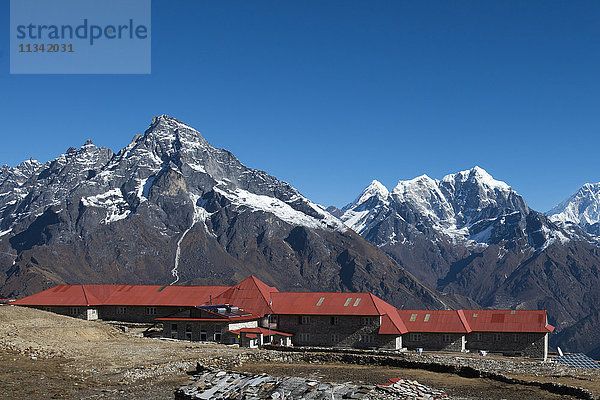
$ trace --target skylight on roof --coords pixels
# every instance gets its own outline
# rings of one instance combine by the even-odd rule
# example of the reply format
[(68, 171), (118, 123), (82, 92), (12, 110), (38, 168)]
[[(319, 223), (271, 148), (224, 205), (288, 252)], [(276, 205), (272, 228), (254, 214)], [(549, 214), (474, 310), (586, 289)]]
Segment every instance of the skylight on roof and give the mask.
[(354, 307), (358, 306), (361, 300), (360, 296), (359, 298), (357, 298), (353, 305)]
[(416, 312), (415, 314), (414, 312), (412, 315), (411, 313), (410, 321), (413, 322), (416, 320), (417, 316)]
[(351, 297), (347, 298), (347, 299), (344, 305), (344, 306), (348, 306), (351, 302), (352, 301), (352, 297)]
[(424, 318), (424, 322), (428, 322), (430, 318), (430, 315), (432, 314), (426, 314)]
[(478, 313), (474, 313), (473, 316), (474, 318), (478, 317)]
[(321, 306), (325, 298), (326, 297), (321, 297), (317, 303), (316, 306)]
[(511, 310), (511, 314), (514, 314), (512, 315), (516, 314), (516, 310)]

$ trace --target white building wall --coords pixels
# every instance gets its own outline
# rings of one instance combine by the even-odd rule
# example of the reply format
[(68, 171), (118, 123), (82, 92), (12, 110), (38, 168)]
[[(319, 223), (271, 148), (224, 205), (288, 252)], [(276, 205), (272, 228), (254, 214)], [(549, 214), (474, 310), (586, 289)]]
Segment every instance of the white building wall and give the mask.
[(235, 330), (245, 328), (254, 328), (258, 327), (258, 323), (257, 319), (252, 321), (241, 322), (233, 323), (229, 323), (229, 327), (228, 330)]

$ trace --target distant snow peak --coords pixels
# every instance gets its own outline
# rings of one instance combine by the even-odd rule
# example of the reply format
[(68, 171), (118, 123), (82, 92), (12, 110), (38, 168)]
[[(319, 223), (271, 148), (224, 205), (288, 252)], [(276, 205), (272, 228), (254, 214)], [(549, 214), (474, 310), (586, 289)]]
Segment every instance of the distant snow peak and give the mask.
[[(523, 200), (506, 183), (496, 180), (482, 168), (477, 166), (471, 169), (447, 175), (440, 181), (430, 177), (425, 174), (409, 180), (401, 180), (386, 197), (375, 180), (355, 201), (344, 208), (344, 212), (340, 217), (345, 224), (361, 235), (368, 235), (371, 228), (377, 232), (381, 229), (381, 223), (391, 218), (395, 221), (402, 221), (416, 225), (427, 235), (443, 234), (454, 243), (487, 244), (496, 236), (495, 224), (504, 224), (502, 217), (521, 212), (525, 215), (529, 209)], [(386, 233), (386, 243), (398, 240)], [(393, 230), (398, 229), (393, 223), (386, 228)]]
[(442, 182), (446, 182), (454, 184), (457, 183), (464, 183), (470, 180), (477, 182), (482, 185), (486, 186), (490, 188), (495, 188), (503, 190), (511, 190), (510, 186), (504, 182), (496, 180), (485, 170), (478, 166), (476, 166), (471, 169), (458, 172), (458, 173), (446, 175), (442, 180)]
[(408, 193), (412, 193), (421, 191), (425, 190), (426, 191), (431, 189), (437, 187), (438, 181), (429, 177), (428, 175), (424, 174), (410, 180), (400, 180), (397, 184), (392, 193), (397, 196), (403, 196)]
[(354, 202), (356, 204), (361, 204), (374, 197), (385, 201), (389, 195), (389, 191), (383, 184), (376, 180), (372, 180), (372, 182), (368, 185)]
[(576, 192), (557, 206), (547, 212), (553, 222), (564, 223), (571, 223), (584, 227), (596, 224), (600, 222), (600, 183), (586, 183)]

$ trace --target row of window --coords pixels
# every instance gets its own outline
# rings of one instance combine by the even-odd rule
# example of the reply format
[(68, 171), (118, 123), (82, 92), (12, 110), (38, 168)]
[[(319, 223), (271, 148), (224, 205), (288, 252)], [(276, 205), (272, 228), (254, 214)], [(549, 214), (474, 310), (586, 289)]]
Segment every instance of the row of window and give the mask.
[[(185, 324), (185, 338), (188, 340), (192, 340), (192, 324)], [(171, 338), (178, 338), (178, 324), (174, 323), (171, 326)], [(213, 335), (213, 341), (220, 342), (222, 338), (222, 331), (215, 331)], [(206, 330), (202, 329), (200, 332), (200, 341), (208, 341), (208, 335)]]
[[(420, 333), (410, 333), (409, 339), (413, 342), (419, 342), (423, 340), (423, 335)], [(451, 343), (452, 341), (452, 335), (448, 334), (443, 334), (442, 337), (442, 342), (445, 343)]]
[[(423, 340), (423, 335), (420, 333), (410, 333), (409, 339), (413, 342), (418, 342)], [(475, 341), (483, 341), (483, 334), (480, 332), (475, 332), (469, 338), (470, 340)], [(504, 334), (507, 335), (513, 335), (509, 338), (514, 342), (518, 342), (522, 340), (525, 336), (518, 334)], [(452, 335), (448, 334), (442, 334), (442, 342), (447, 343), (452, 342)], [(503, 335), (502, 333), (493, 333), (493, 340), (497, 342), (502, 341)], [(528, 341), (535, 341), (537, 335), (533, 334), (529, 334), (527, 337)]]
[[(358, 341), (362, 343), (375, 343), (375, 335), (358, 335)], [(311, 333), (298, 333), (298, 340), (302, 343), (306, 343), (310, 342), (311, 338)], [(330, 341), (332, 344), (336, 344), (340, 342), (340, 335), (336, 333), (332, 333), (330, 336)]]
[[(364, 316), (361, 319), (361, 325), (366, 326), (377, 325), (379, 319), (378, 317)], [(299, 324), (304, 325), (311, 324), (312, 320), (312, 316), (308, 315), (303, 315), (299, 317)], [(340, 318), (337, 316), (330, 316), (330, 325), (340, 325)]]

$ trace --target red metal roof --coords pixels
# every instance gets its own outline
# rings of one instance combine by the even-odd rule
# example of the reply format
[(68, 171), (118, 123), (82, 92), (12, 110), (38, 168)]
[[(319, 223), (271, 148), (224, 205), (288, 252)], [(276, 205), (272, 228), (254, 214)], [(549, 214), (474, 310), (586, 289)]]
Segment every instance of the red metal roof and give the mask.
[(75, 306), (118, 305), (131, 306), (194, 306), (207, 303), (211, 296), (216, 296), (231, 287), (227, 286), (171, 286), (149, 285), (61, 285), (18, 300), (12, 303), (16, 305), (27, 305), (50, 306), (54, 305)]
[(403, 310), (397, 310), (409, 333), (410, 332), (451, 333), (467, 333), (471, 331), (470, 327), (461, 310)]
[(271, 298), (271, 293), (278, 292), (276, 288), (267, 285), (255, 277), (251, 276), (241, 282), (229, 288), (221, 293), (217, 296), (213, 296), (212, 301), (213, 304), (228, 304), (240, 307), (246, 311), (258, 315), (264, 316), (270, 313), (269, 303)]
[(245, 333), (247, 337), (249, 333), (252, 334), (258, 334), (262, 333), (264, 335), (262, 336), (275, 335), (288, 336), (290, 337), (294, 335), (289, 333), (273, 330), (274, 329), (268, 330), (270, 329), (259, 327), (255, 327), (257, 328), (243, 328), (235, 330), (229, 330), (228, 332), (235, 334)]
[(547, 315), (545, 310), (495, 310), (488, 309), (484, 310), (463, 310), (466, 318), (473, 332), (474, 331), (503, 332), (516, 332), (545, 333), (554, 331), (554, 326), (547, 324)]
[(281, 292), (272, 294), (273, 303), (272, 308), (274, 314), (295, 315), (327, 315), (388, 316), (383, 318), (380, 328), (380, 334), (401, 334), (406, 332), (406, 328), (399, 316), (397, 311), (392, 305), (369, 293), (341, 293), (319, 292)]
[(281, 292), (272, 294), (272, 298), (273, 302), (272, 307), (274, 314), (300, 315), (357, 315), (361, 316), (376, 315), (380, 315), (380, 313), (375, 305), (371, 294), (367, 293), (340, 293), (318, 292)]

